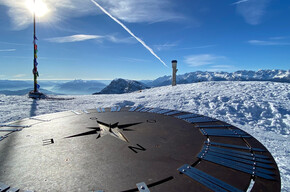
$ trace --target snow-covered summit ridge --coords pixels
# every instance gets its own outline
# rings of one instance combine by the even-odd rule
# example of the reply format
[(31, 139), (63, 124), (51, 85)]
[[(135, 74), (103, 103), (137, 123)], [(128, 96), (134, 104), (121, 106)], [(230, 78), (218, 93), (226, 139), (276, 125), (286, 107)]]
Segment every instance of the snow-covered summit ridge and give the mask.
[(97, 94), (117, 94), (128, 93), (138, 91), (145, 89), (146, 89), (149, 87), (144, 84), (140, 82), (132, 80), (127, 80), (119, 78), (118, 79), (114, 79), (110, 84), (98, 93), (94, 93)]
[[(192, 72), (180, 75), (177, 75), (177, 83), (180, 84), (184, 84), (197, 82), (210, 81), (266, 81), (281, 82), (285, 82), (290, 83), (290, 70), (265, 70), (253, 71), (241, 70), (232, 73), (226, 72), (214, 72), (200, 71)], [(165, 76), (158, 78), (150, 83), (148, 83), (149, 86), (156, 87), (160, 86), (169, 85), (171, 84), (171, 76)]]

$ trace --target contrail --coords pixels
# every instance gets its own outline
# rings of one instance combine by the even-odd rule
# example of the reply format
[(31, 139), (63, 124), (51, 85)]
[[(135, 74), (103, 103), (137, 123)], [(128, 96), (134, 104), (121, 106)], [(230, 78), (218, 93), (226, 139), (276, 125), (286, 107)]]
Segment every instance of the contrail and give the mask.
[(133, 37), (143, 45), (147, 50), (161, 62), (164, 66), (168, 67), (162, 59), (156, 55), (152, 49), (147, 45), (146, 44), (146, 43), (139, 38), (133, 34), (133, 32), (129, 29), (122, 23), (116, 18), (113, 16), (108, 12), (101, 6), (95, 1), (93, 0), (90, 1), (95, 4), (98, 7), (107, 15), (116, 22), (120, 25)]

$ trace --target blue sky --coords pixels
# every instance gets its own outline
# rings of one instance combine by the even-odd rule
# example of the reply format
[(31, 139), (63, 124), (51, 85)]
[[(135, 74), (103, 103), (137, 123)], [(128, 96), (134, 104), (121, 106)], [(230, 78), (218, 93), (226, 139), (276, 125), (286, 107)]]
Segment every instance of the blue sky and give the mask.
[[(40, 80), (53, 79), (108, 79), (121, 78), (141, 80), (148, 79), (154, 79), (161, 76), (171, 74), (171, 60), (178, 60), (178, 74), (200, 70), (205, 71), (225, 71), (271, 69), (281, 69), (288, 70), (290, 65), (290, 0), (180, 0), (96, 0), (96, 4), (91, 0), (41, 0), (46, 4), (47, 14), (42, 17), (37, 17), (38, 57)], [(33, 55), (33, 34), (32, 15), (26, 5), (28, 0), (0, 0), (0, 79), (32, 79)], [(98, 4), (105, 10), (99, 9)]]

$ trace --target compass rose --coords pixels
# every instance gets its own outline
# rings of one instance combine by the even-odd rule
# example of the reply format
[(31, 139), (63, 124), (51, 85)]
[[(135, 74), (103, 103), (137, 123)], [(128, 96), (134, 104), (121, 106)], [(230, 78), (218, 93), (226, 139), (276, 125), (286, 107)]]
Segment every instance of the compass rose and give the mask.
[(98, 139), (107, 135), (109, 135), (119, 139), (125, 142), (129, 143), (129, 142), (128, 138), (124, 135), (123, 131), (133, 131), (130, 129), (128, 129), (128, 127), (136, 125), (141, 124), (141, 122), (128, 124), (119, 125), (119, 122), (117, 122), (113, 124), (108, 124), (97, 120), (99, 127), (86, 127), (93, 130), (85, 132), (79, 134), (73, 135), (64, 138), (71, 138), (75, 137), (86, 136), (96, 134), (98, 135), (97, 138)]

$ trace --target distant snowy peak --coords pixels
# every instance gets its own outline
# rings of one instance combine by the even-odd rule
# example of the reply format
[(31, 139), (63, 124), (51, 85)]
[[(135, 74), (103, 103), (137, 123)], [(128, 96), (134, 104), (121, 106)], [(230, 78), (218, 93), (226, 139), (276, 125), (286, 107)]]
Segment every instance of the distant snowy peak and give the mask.
[[(264, 81), (285, 82), (290, 83), (290, 70), (264, 70), (254, 71), (240, 70), (242, 71), (237, 71), (232, 73), (224, 72), (207, 72), (199, 71), (188, 73), (181, 75), (177, 75), (177, 83), (182, 84), (183, 84), (206, 81)], [(164, 76), (159, 78), (158, 78), (150, 83), (147, 84), (150, 86), (155, 87), (169, 85), (171, 84), (171, 76)]]
[(149, 88), (144, 84), (140, 82), (132, 80), (127, 80), (119, 78), (114, 80), (106, 87), (101, 91), (94, 94), (117, 94), (128, 93), (138, 91)]

